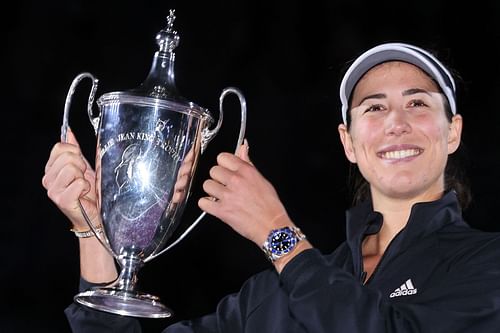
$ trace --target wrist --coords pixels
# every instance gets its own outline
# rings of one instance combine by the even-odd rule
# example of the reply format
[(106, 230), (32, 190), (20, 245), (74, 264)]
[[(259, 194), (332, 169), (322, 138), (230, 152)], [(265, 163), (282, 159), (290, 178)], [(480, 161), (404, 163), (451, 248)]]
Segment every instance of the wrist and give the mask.
[(116, 280), (118, 274), (115, 260), (112, 256), (99, 241), (96, 237), (92, 237), (88, 238), (79, 238), (80, 262), (80, 273), (82, 278), (91, 283), (107, 283)]
[(273, 218), (268, 222), (261, 226), (258, 233), (258, 237), (256, 237), (253, 240), (257, 245), (262, 248), (263, 244), (267, 241), (271, 230), (275, 230), (286, 227), (290, 227), (294, 225), (288, 215), (286, 211), (284, 211)]
[(290, 262), (298, 255), (304, 251), (313, 248), (311, 244), (306, 240), (303, 240), (288, 254), (274, 261), (273, 264), (275, 268), (279, 275), (282, 271), (283, 271), (284, 267)]
[(81, 229), (73, 228), (69, 230), (74, 233), (77, 238), (88, 238), (96, 236), (96, 234), (100, 234), (103, 232), (102, 227), (102, 225), (98, 225), (93, 228), (93, 229), (88, 227), (85, 229)]

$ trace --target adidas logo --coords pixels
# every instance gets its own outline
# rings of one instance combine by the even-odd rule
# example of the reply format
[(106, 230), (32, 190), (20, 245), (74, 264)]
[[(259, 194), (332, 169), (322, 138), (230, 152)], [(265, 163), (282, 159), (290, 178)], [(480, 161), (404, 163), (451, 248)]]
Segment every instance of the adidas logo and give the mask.
[(417, 293), (417, 288), (415, 288), (410, 278), (408, 280), (393, 292), (390, 294), (390, 298), (392, 298), (402, 296), (413, 295)]

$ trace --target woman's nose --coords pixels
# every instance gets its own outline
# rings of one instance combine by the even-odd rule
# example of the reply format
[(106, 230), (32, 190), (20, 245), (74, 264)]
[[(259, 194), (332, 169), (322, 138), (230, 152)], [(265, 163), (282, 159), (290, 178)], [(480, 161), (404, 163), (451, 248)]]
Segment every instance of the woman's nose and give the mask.
[(388, 114), (386, 120), (386, 135), (394, 135), (398, 136), (410, 133), (411, 131), (411, 126), (408, 118), (408, 114), (405, 110), (401, 109), (392, 109)]

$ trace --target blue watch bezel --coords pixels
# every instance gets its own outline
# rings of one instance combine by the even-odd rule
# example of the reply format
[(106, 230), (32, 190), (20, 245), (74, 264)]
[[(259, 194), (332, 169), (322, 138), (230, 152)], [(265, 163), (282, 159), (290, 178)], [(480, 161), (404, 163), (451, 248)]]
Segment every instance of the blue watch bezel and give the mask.
[[(286, 227), (274, 230), (269, 236), (268, 241), (269, 247), (272, 254), (278, 257), (288, 253), (296, 246), (297, 242), (297, 238), (294, 231), (289, 227)], [(290, 242), (284, 246), (286, 247), (280, 246), (285, 242)]]
[(262, 247), (262, 249), (266, 254), (269, 260), (272, 262), (291, 252), (299, 242), (307, 237), (300, 231), (300, 229), (294, 226), (287, 226), (277, 229), (272, 229)]

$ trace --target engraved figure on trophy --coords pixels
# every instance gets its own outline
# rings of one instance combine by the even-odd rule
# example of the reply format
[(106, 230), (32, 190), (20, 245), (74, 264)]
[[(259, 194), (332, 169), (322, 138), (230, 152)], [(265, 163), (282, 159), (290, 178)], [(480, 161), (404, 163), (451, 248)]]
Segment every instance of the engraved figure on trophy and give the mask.
[(239, 99), (241, 110), (240, 130), (236, 149), (242, 144), (246, 125), (246, 103), (243, 95), (238, 89), (231, 87), (225, 88), (219, 98), (219, 117), (216, 124), (210, 112), (181, 96), (177, 91), (174, 74), (175, 49), (180, 39), (173, 29), (174, 12), (172, 9), (167, 19), (167, 27), (159, 32), (155, 38), (160, 49), (155, 53), (149, 74), (139, 87), (128, 91), (106, 93), (97, 100), (99, 115), (94, 115), (93, 107), (98, 81), (91, 73), (81, 73), (73, 80), (66, 99), (61, 134), (62, 140), (66, 141), (70, 105), (76, 87), (82, 79), (89, 78), (93, 83), (87, 106), (88, 116), (97, 137), (95, 164), (97, 200), (103, 231), (99, 232), (98, 226), (93, 224), (80, 202), (81, 211), (89, 226), (103, 246), (108, 250), (120, 266), (120, 277), (108, 286), (92, 288), (75, 296), (75, 302), (100, 310), (128, 316), (159, 318), (171, 316), (172, 312), (157, 297), (137, 290), (137, 274), (143, 265), (175, 246), (193, 229), (204, 216), (204, 211), (174, 242), (170, 239), (179, 224), (189, 197), (191, 185), (199, 157), (220, 129), (223, 118), (223, 101), (228, 94), (235, 94)]
[(136, 192), (139, 188), (146, 197), (136, 202), (137, 209), (131, 209), (129, 214), (125, 214), (128, 219), (132, 220), (137, 218), (149, 210), (155, 204), (166, 200), (163, 187), (159, 187), (150, 181), (149, 176), (152, 174), (164, 175), (166, 179), (165, 170), (159, 170), (160, 166), (158, 162), (160, 159), (160, 153), (154, 146), (164, 142), (162, 131), (167, 130), (167, 137), (172, 125), (166, 126), (170, 119), (163, 121), (158, 118), (154, 135), (138, 135), (138, 140), (143, 140), (146, 144), (146, 148), (144, 151), (141, 142), (131, 144), (124, 149), (119, 165), (114, 169), (115, 175), (115, 180), (118, 187), (118, 192), (114, 197), (115, 201), (119, 197), (131, 192)]
[[(116, 232), (117, 242), (123, 243), (123, 248), (133, 245), (143, 248), (149, 243), (159, 225), (160, 217), (170, 202), (174, 203), (175, 183), (169, 176), (170, 167), (176, 163), (179, 158), (178, 154), (169, 154), (170, 151), (175, 151), (174, 147), (166, 152), (161, 147), (173, 147), (170, 143), (165, 141), (174, 125), (168, 125), (170, 119), (164, 120), (158, 119), (153, 133), (128, 133), (122, 141), (133, 142), (124, 148), (119, 164), (114, 169), (117, 191), (111, 200), (102, 200), (114, 205), (104, 211), (110, 212), (109, 223), (117, 223)], [(152, 175), (158, 178), (152, 182)], [(174, 224), (169, 224), (171, 230)], [(174, 137), (174, 141), (181, 142)], [(140, 199), (136, 196), (140, 192)], [(158, 163), (163, 160), (167, 162)]]

